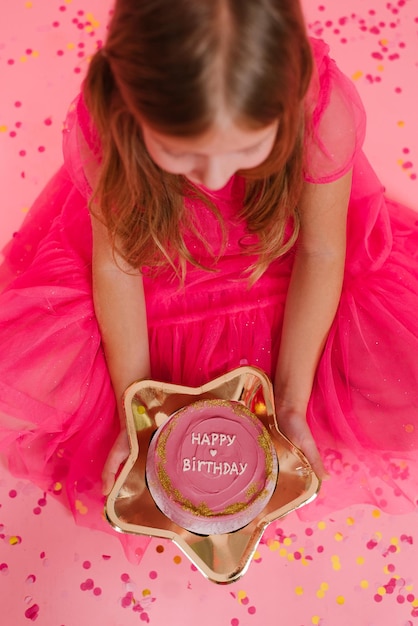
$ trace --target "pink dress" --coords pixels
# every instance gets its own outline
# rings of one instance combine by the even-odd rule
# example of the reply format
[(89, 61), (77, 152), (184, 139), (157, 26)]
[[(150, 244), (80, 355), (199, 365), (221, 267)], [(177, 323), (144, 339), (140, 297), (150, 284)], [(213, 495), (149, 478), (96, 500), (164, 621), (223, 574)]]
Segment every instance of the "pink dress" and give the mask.
[[(320, 362), (307, 417), (331, 477), (315, 502), (301, 510), (301, 515), (318, 518), (337, 508), (356, 503), (369, 503), (391, 512), (405, 512), (415, 507), (418, 494), (418, 214), (385, 198), (383, 189), (361, 149), (365, 123), (364, 111), (352, 83), (338, 71), (322, 41), (312, 41), (317, 70), (307, 101), (313, 112), (313, 133), (307, 146), (307, 181), (322, 183), (331, 182), (353, 168), (353, 182), (348, 215), (348, 248), (344, 285), (339, 307)], [(0, 278), (7, 284), (0, 298), (1, 363), (0, 368), (0, 448), (7, 454), (12, 472), (40, 484), (46, 490), (61, 494), (80, 523), (112, 532), (102, 517), (101, 470), (118, 430), (114, 399), (93, 308), (91, 280), (91, 228), (86, 198), (90, 194), (77, 144), (78, 125), (95, 155), (99, 150), (83, 99), (79, 97), (70, 109), (64, 134), (64, 165), (37, 200), (21, 230), (6, 249), (6, 260)], [(153, 378), (196, 386), (244, 363), (260, 367), (272, 376), (277, 357), (285, 299), (294, 253), (274, 262), (250, 291), (243, 273), (250, 261), (242, 252), (242, 243), (251, 240), (239, 215), (244, 189), (242, 178), (235, 176), (214, 197), (228, 227), (228, 244), (213, 273), (189, 267), (184, 290), (171, 280), (170, 272), (157, 279), (144, 275)], [(220, 231), (216, 219), (203, 205), (186, 200), (213, 248), (219, 249)], [(139, 558), (146, 541), (119, 535), (131, 557)], [(195, 255), (205, 261), (205, 251), (196, 239), (187, 234), (188, 245)]]

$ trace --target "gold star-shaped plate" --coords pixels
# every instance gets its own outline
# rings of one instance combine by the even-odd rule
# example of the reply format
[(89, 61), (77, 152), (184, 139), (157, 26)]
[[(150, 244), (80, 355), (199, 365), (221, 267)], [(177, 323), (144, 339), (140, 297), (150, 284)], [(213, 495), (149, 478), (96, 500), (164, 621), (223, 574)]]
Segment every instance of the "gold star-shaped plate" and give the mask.
[[(224, 584), (236, 581), (245, 573), (266, 527), (271, 523), (314, 499), (319, 491), (320, 482), (302, 452), (291, 443), (279, 430), (275, 416), (272, 386), (268, 377), (261, 370), (244, 365), (198, 388), (163, 383), (151, 380), (144, 380), (131, 384), (125, 392), (124, 400), (127, 428), (130, 445), (130, 454), (115, 482), (106, 502), (105, 511), (108, 521), (117, 531), (173, 540), (203, 575), (213, 582)], [(272, 496), (262, 512), (244, 528), (232, 533), (205, 536), (197, 535), (177, 525), (158, 509), (147, 487), (145, 471), (149, 443), (153, 434), (173, 413), (197, 401), (214, 399), (240, 402), (260, 420), (268, 431), (277, 454), (279, 469), (277, 484)]]

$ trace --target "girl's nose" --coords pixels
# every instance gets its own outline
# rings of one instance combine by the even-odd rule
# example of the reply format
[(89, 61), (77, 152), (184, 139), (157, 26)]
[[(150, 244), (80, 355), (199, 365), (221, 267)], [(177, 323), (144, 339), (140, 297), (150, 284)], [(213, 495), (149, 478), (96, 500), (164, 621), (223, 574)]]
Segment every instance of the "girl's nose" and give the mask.
[(228, 163), (228, 159), (208, 159), (204, 165), (199, 170), (197, 174), (202, 185), (210, 190), (215, 191), (224, 187), (234, 173), (234, 169), (231, 162)]

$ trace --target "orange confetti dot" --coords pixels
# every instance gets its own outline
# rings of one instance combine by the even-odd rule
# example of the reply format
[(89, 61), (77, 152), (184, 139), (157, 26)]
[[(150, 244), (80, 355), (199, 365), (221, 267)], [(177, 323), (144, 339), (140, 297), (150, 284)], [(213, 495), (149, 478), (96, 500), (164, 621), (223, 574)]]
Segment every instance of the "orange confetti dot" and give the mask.
[(413, 424), (408, 424), (403, 428), (405, 428), (405, 432), (409, 433), (409, 434), (414, 432), (415, 428)]
[(179, 557), (178, 555), (173, 558), (173, 562), (176, 564), (180, 564), (182, 560), (180, 556)]

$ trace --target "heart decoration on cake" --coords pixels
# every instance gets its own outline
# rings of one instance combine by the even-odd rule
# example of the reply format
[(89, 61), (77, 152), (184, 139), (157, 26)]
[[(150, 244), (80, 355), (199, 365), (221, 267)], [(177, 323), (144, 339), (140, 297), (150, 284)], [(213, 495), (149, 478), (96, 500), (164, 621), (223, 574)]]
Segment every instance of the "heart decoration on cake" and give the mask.
[(321, 485), (304, 455), (278, 429), (275, 416), (272, 386), (268, 377), (259, 369), (246, 366), (232, 371), (199, 388), (193, 388), (147, 380), (136, 382), (127, 389), (124, 398), (127, 429), (131, 451), (106, 501), (105, 512), (108, 520), (117, 531), (171, 539), (209, 580), (219, 583), (233, 582), (245, 573), (265, 529), (269, 524), (315, 498)]

